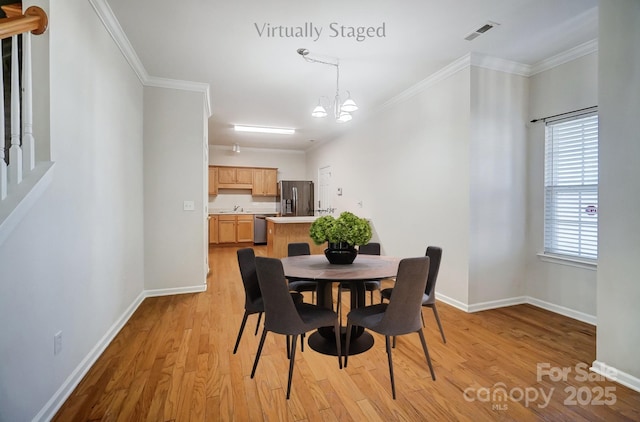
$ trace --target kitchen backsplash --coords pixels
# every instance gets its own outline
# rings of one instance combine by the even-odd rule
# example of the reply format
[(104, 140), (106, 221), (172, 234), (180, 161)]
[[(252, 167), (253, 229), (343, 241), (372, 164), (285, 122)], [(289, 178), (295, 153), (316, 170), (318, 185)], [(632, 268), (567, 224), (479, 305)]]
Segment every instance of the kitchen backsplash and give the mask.
[(209, 196), (209, 210), (210, 212), (222, 210), (232, 210), (236, 205), (242, 208), (246, 211), (267, 212), (276, 212), (276, 201), (275, 197), (255, 197), (250, 194), (246, 194), (239, 191), (231, 191), (227, 194), (219, 194), (216, 196)]

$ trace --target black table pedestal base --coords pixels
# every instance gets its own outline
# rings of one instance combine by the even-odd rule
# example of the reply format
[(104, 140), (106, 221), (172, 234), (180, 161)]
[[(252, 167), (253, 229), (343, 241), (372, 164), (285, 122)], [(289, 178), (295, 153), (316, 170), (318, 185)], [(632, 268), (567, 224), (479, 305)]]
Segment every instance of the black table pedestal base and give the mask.
[[(308, 337), (308, 345), (314, 350), (320, 353), (328, 355), (337, 356), (337, 350), (334, 336), (333, 340), (327, 338), (320, 333), (316, 331)], [(349, 356), (362, 353), (369, 349), (373, 346), (374, 342), (373, 336), (367, 332), (363, 332), (360, 336), (351, 338), (350, 345)], [(341, 334), (342, 356), (346, 356), (346, 331), (344, 327)]]

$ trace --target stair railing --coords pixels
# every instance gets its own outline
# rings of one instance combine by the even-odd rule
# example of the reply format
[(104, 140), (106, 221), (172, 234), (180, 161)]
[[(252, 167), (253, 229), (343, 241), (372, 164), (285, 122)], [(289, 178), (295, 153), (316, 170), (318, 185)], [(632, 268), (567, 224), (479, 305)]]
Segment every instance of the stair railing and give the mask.
[[(20, 184), (27, 173), (33, 171), (35, 164), (35, 140), (33, 134), (32, 101), (31, 48), (31, 34), (39, 35), (47, 31), (48, 19), (45, 11), (37, 6), (30, 6), (23, 14), (21, 3), (1, 7), (7, 17), (0, 20), (0, 44), (7, 38), (12, 38), (11, 69), (11, 106), (10, 111), (11, 133), (11, 145), (9, 149), (9, 165), (6, 161), (5, 142), (5, 124), (4, 83), (3, 66), (0, 66), (0, 107), (2, 111), (0, 119), (0, 139), (2, 143), (0, 150), (0, 201), (5, 200), (11, 187)], [(22, 37), (22, 96), (20, 92), (20, 79), (18, 42), (18, 37)], [(22, 107), (20, 103), (22, 97)]]

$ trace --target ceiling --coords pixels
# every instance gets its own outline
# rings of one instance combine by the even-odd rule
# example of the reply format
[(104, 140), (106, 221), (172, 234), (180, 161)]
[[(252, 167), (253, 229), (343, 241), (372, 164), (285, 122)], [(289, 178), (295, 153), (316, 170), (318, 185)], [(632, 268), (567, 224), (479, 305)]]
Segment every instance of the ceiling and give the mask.
[[(472, 52), (530, 65), (597, 38), (597, 0), (406, 0), (399, 2), (384, 0), (326, 0), (319, 2), (272, 0), (184, 0), (180, 2), (163, 0), (107, 0), (148, 73), (152, 76), (209, 84), (212, 110), (209, 120), (209, 145), (230, 145), (237, 143), (243, 147), (303, 150), (336, 137), (395, 96), (457, 59)], [(349, 123), (337, 123), (332, 118), (318, 119), (309, 115), (321, 96), (334, 97), (336, 88), (335, 67), (305, 62), (295, 51), (301, 47), (310, 49), (310, 56), (323, 59), (339, 58), (341, 95), (348, 89), (360, 108)], [(274, 135), (235, 133), (234, 124), (295, 128), (295, 135)], [(311, 27), (322, 30), (320, 36), (280, 36), (278, 27)], [(351, 36), (349, 27), (368, 27), (379, 28), (384, 24), (384, 32), (360, 41)], [(472, 41), (466, 41), (464, 37), (489, 21), (500, 24)], [(344, 33), (333, 31), (342, 26), (347, 27)], [(268, 28), (275, 29), (276, 34), (267, 35)]]

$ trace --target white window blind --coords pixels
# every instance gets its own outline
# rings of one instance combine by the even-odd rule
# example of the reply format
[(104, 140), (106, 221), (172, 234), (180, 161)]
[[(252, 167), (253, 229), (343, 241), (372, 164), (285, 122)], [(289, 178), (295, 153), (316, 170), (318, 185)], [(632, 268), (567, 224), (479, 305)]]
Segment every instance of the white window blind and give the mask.
[(546, 128), (545, 157), (545, 213), (544, 246), (545, 253), (564, 255), (585, 259), (597, 260), (598, 198), (598, 117), (595, 112), (586, 115), (548, 122)]

